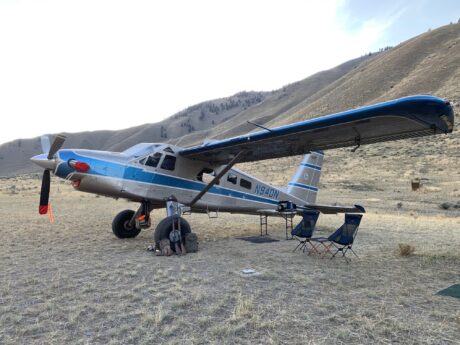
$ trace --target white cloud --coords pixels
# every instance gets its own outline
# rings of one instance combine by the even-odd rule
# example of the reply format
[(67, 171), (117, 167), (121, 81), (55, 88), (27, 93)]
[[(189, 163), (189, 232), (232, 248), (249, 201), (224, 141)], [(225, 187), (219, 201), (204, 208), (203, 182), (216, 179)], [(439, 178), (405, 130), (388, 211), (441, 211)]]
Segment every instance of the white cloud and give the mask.
[(192, 104), (209, 99), (227, 96), (242, 90), (272, 90), (368, 52), (388, 27), (387, 23), (371, 21), (364, 23), (358, 31), (348, 32), (344, 28), (340, 12), (343, 1), (322, 1), (318, 3), (302, 1), (167, 1), (42, 1), (0, 2), (0, 111), (2, 122), (0, 129), (0, 142), (52, 132), (124, 128), (148, 122), (156, 122)]

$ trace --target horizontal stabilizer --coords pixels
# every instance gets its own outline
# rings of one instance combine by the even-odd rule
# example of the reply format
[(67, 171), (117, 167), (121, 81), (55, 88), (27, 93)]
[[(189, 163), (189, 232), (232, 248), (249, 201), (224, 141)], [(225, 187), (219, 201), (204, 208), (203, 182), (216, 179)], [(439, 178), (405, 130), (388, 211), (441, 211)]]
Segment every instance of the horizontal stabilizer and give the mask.
[(268, 216), (277, 216), (281, 217), (287, 214), (295, 213), (301, 216), (306, 209), (311, 209), (316, 210), (324, 214), (352, 213), (365, 213), (365, 208), (359, 205), (355, 205), (352, 207), (341, 206), (327, 205), (318, 205), (310, 204), (303, 207), (296, 206), (298, 207), (292, 210), (286, 211), (280, 211), (273, 209), (263, 209), (257, 210), (257, 213)]
[(335, 206), (331, 205), (308, 205), (307, 208), (316, 210), (324, 214), (328, 214), (347, 213), (365, 213), (365, 208), (359, 205), (354, 205), (354, 207)]

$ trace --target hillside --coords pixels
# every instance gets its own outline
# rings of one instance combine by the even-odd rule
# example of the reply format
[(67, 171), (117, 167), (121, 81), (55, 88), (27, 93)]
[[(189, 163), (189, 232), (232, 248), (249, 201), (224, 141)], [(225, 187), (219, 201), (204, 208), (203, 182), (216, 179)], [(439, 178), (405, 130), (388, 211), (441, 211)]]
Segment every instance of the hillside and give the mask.
[[(206, 138), (223, 138), (254, 130), (254, 126), (247, 123), (248, 120), (268, 126), (275, 126), (413, 94), (432, 94), (446, 98), (453, 102), (457, 114), (459, 113), (460, 97), (460, 24), (452, 24), (415, 37), (389, 50), (355, 59), (329, 70), (321, 72), (272, 92), (242, 92), (230, 97), (204, 102), (190, 107), (158, 123), (138, 126), (118, 131), (98, 131), (69, 134), (64, 147), (72, 147), (119, 151), (140, 142), (170, 142), (185, 146), (201, 142)], [(39, 138), (17, 140), (0, 146), (0, 177), (38, 171), (28, 158), (40, 152)], [(438, 150), (440, 146), (445, 146), (442, 154), (457, 155), (460, 141), (457, 130), (453, 135), (436, 141), (433, 150)], [(393, 145), (402, 153), (405, 149), (410, 150), (414, 143), (426, 143), (429, 137), (415, 140), (372, 146), (373, 150)]]

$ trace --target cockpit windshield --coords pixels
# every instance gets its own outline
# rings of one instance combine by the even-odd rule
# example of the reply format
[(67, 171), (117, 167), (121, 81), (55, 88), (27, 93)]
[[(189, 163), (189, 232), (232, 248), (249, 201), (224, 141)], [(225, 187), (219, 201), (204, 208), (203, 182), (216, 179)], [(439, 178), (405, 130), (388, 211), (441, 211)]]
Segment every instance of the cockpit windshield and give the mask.
[(163, 144), (144, 144), (146, 143), (136, 145), (129, 149), (123, 152), (123, 154), (131, 154), (133, 158), (133, 162), (150, 167), (155, 168), (160, 168), (164, 170), (174, 171), (176, 163), (176, 156), (171, 155), (167, 153), (171, 153), (174, 154), (174, 150), (170, 147)]
[(156, 152), (152, 157), (152, 155), (148, 157), (146, 162), (145, 165), (153, 167), (157, 167), (157, 166), (161, 159), (162, 155), (163, 154)]
[(136, 158), (139, 157), (143, 156), (151, 152), (155, 151), (155, 149), (162, 145), (158, 144), (144, 143), (141, 143), (134, 146), (133, 146), (122, 152), (122, 154)]

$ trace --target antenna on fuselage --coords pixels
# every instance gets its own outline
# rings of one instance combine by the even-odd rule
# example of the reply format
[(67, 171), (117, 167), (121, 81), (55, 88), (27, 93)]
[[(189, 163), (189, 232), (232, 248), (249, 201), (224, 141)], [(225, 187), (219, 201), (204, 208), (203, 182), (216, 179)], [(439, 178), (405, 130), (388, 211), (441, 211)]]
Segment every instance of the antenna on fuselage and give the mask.
[(259, 124), (251, 122), (252, 121), (247, 121), (247, 123), (251, 124), (257, 127), (261, 128), (270, 132), (272, 132), (272, 130)]
[[(176, 146), (180, 145), (179, 144), (185, 136), (186, 135), (182, 136), (178, 139), (176, 143), (173, 144)], [(166, 142), (168, 143), (171, 141)], [(169, 139), (172, 140), (172, 139), (173, 138)]]

